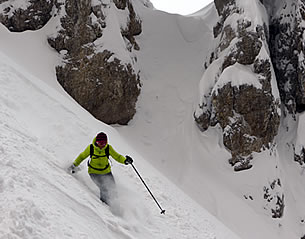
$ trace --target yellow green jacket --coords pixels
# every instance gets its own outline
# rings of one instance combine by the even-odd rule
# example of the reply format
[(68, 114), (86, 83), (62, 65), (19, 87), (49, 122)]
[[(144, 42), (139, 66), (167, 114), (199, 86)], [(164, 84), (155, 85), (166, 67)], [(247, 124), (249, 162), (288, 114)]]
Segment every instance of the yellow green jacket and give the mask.
[[(111, 172), (111, 166), (105, 152), (105, 150), (108, 145), (108, 144), (102, 149), (101, 149), (95, 145), (96, 138), (94, 138), (92, 144), (93, 144), (93, 148), (94, 150), (93, 155), (90, 161), (90, 165), (94, 168), (89, 167), (88, 168), (88, 173), (91, 174), (105, 174)], [(84, 160), (89, 156), (90, 156), (90, 145), (88, 145), (86, 149), (81, 153), (79, 155), (75, 160), (74, 163), (75, 166), (79, 166), (82, 162)], [(126, 158), (115, 151), (111, 145), (109, 145), (109, 155), (113, 158), (120, 163), (124, 164), (124, 162)], [(93, 168), (101, 169), (106, 168), (104, 167), (108, 167), (104, 170), (102, 171), (93, 169)], [(109, 164), (109, 167), (106, 166)]]

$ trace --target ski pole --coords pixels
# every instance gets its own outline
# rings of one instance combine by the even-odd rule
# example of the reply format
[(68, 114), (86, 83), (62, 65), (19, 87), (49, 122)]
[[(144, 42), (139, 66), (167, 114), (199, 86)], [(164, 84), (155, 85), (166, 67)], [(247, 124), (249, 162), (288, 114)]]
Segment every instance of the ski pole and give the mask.
[(142, 182), (145, 186), (148, 191), (158, 206), (161, 211), (161, 214), (165, 214), (165, 210), (161, 208), (160, 204), (158, 202), (148, 187), (144, 181), (135, 167), (131, 162), (131, 164), (132, 166), (135, 171), (141, 180)]

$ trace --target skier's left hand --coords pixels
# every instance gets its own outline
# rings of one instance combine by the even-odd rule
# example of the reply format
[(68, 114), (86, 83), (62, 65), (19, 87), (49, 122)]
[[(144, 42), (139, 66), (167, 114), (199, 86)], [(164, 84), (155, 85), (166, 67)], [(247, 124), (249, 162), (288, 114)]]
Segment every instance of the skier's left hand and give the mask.
[(126, 160), (124, 162), (126, 165), (131, 164), (133, 163), (133, 159), (129, 156), (127, 155), (125, 156)]
[(68, 168), (68, 172), (73, 174), (76, 173), (77, 169), (77, 167), (73, 164)]

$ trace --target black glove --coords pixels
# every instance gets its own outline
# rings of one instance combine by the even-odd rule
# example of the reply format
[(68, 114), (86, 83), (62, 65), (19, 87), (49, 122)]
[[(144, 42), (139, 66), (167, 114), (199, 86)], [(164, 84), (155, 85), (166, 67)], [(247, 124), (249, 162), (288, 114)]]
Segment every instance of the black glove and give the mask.
[(126, 165), (134, 163), (133, 162), (133, 160), (130, 156), (126, 155), (125, 158), (126, 158), (124, 162)]
[(68, 173), (69, 172), (73, 174), (77, 171), (76, 167), (73, 163), (68, 169)]

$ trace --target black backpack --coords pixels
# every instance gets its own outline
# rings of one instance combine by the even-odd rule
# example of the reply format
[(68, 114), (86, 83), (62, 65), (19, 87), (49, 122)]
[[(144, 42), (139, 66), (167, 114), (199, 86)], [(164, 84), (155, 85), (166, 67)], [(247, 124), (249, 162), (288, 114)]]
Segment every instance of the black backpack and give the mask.
[[(105, 151), (105, 155), (95, 155), (94, 152), (94, 147), (92, 143), (90, 146), (90, 158), (91, 160), (92, 156), (94, 156), (98, 158), (98, 157), (102, 157), (106, 156), (108, 160), (109, 158), (109, 145), (106, 146)], [(89, 167), (95, 170), (102, 171), (106, 170), (109, 166), (109, 161), (108, 164), (105, 166), (107, 167), (101, 168), (96, 168), (91, 166), (90, 164), (90, 160), (88, 160), (88, 167)]]
[[(103, 155), (99, 156), (101, 155), (95, 155), (94, 152), (94, 147), (92, 143), (90, 146), (90, 158), (92, 158), (92, 156), (101, 157), (105, 156)], [(107, 145), (107, 147), (105, 149), (105, 154), (109, 160), (109, 154), (110, 156), (109, 151), (109, 145)]]

